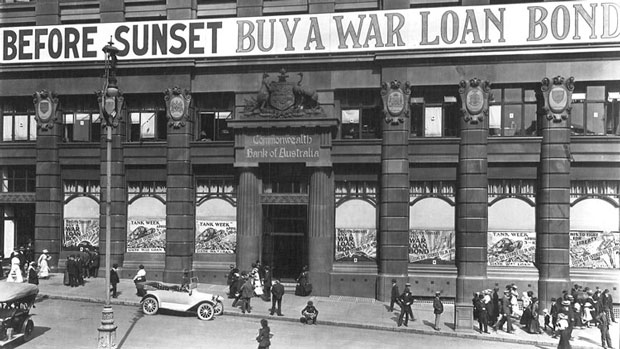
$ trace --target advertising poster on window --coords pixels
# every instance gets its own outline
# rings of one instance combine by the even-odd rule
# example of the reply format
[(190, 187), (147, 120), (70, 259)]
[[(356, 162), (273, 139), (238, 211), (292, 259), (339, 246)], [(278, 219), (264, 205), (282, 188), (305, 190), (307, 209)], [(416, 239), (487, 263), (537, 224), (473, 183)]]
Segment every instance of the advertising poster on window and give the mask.
[(237, 234), (236, 221), (224, 221), (202, 220), (196, 220), (196, 242), (195, 253), (211, 253), (234, 254), (236, 250)]
[(371, 261), (376, 261), (376, 229), (336, 228), (335, 260), (339, 262), (352, 261), (352, 262)]
[(620, 232), (587, 231), (570, 231), (570, 266), (578, 268), (620, 269)]
[(487, 265), (491, 266), (532, 266), (535, 260), (536, 242), (536, 232), (488, 232), (488, 237), (487, 241), (488, 247), (487, 251), (488, 257)]
[(80, 246), (93, 246), (98, 247), (99, 243), (99, 217), (95, 218), (65, 218), (64, 221), (63, 244), (63, 250), (68, 251), (78, 251)]
[(455, 260), (455, 236), (454, 231), (430, 230), (409, 230), (409, 241), (408, 254), (410, 263), (439, 264), (453, 264)]
[(128, 220), (127, 252), (165, 252), (166, 236), (166, 219), (158, 218), (139, 218)]

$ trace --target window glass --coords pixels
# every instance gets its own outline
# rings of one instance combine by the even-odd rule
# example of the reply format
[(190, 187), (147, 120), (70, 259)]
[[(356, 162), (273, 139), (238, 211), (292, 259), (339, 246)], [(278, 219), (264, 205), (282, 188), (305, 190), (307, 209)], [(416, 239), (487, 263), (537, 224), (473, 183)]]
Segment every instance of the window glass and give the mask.
[(490, 105), (489, 108), (489, 136), (501, 136), (501, 113), (502, 109), (501, 105)]
[(524, 121), (523, 126), (523, 134), (521, 135), (528, 136), (537, 136), (537, 115), (536, 117), (537, 106), (534, 104), (525, 104), (524, 107), (525, 110), (523, 118)]
[(29, 119), (28, 115), (24, 115), (22, 114), (20, 115), (15, 115), (14, 120), (15, 118), (15, 126), (14, 130), (15, 134), (15, 140), (28, 140), (28, 129), (29, 131), (28, 123)]
[(505, 105), (504, 112), (504, 136), (514, 136), (520, 133), (522, 122), (521, 110), (522, 108), (520, 104), (518, 105)]
[(140, 123), (141, 131), (141, 135), (140, 133), (141, 138), (155, 138), (155, 131), (156, 113), (140, 113), (140, 117), (141, 119)]
[(587, 103), (587, 127), (588, 131), (587, 134), (598, 135), (605, 135), (605, 107), (603, 103)]
[(73, 138), (72, 140), (77, 142), (82, 141), (86, 142), (91, 140), (89, 135), (90, 129), (90, 114), (86, 113), (76, 113), (75, 117), (75, 121), (73, 127)]
[(99, 142), (101, 138), (101, 117), (99, 113), (93, 113), (92, 115), (91, 136), (91, 141), (94, 142)]
[(12, 140), (13, 130), (13, 120), (12, 115), (4, 115), (3, 120), (3, 141), (10, 141)]
[(425, 137), (442, 137), (442, 107), (425, 107)]
[(30, 124), (29, 131), (29, 139), (32, 140), (36, 140), (37, 136), (37, 125), (34, 113), (33, 115), (30, 115), (29, 126)]
[(571, 119), (571, 133), (574, 135), (584, 135), (584, 107), (583, 103), (577, 102), (573, 102), (572, 107), (570, 119)]
[(380, 138), (380, 133), (381, 131), (379, 122), (381, 118), (377, 115), (378, 111), (377, 108), (364, 108), (361, 110), (362, 116), (361, 115), (362, 121), (362, 138), (369, 139), (375, 139)]
[(422, 130), (423, 132), (422, 124), (424, 113), (424, 103), (414, 103), (411, 107), (411, 136), (422, 136)]
[(359, 109), (350, 109), (348, 110), (342, 110), (342, 139), (355, 139), (359, 138)]

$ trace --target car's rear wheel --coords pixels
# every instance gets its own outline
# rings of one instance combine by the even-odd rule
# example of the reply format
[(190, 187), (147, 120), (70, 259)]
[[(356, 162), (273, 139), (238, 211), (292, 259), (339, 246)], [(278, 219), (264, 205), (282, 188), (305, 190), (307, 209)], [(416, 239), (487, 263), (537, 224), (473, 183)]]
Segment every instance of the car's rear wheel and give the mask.
[(207, 303), (203, 303), (198, 306), (197, 311), (197, 315), (199, 319), (204, 320), (211, 320), (213, 317), (215, 313), (214, 308), (211, 304)]
[(157, 313), (159, 308), (158, 300), (153, 297), (149, 297), (145, 299), (144, 299), (142, 303), (142, 309), (144, 314), (149, 315), (153, 315)]
[(25, 342), (29, 341), (32, 337), (33, 329), (34, 329), (34, 325), (33, 320), (29, 319), (23, 323), (22, 327), (23, 337), (23, 341)]
[(223, 303), (218, 301), (214, 306), (214, 311), (216, 316), (219, 316), (223, 314), (224, 310), (224, 308)]

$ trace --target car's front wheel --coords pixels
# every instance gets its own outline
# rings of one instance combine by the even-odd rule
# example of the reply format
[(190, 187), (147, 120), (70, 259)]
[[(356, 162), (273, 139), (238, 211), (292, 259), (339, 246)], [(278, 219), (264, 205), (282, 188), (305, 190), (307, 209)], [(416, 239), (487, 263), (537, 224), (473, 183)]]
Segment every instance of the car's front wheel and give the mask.
[(213, 317), (215, 313), (214, 308), (211, 304), (207, 303), (203, 303), (198, 306), (197, 311), (197, 315), (200, 320), (211, 320)]
[(149, 297), (145, 299), (144, 299), (142, 303), (142, 309), (144, 314), (149, 315), (153, 315), (157, 313), (159, 308), (158, 300), (153, 297)]
[(29, 319), (23, 323), (22, 327), (23, 337), (23, 341), (25, 342), (29, 341), (32, 337), (32, 334), (34, 329), (34, 325), (33, 320)]
[(214, 306), (214, 311), (216, 316), (219, 316), (223, 314), (224, 310), (224, 306), (222, 302), (218, 301)]

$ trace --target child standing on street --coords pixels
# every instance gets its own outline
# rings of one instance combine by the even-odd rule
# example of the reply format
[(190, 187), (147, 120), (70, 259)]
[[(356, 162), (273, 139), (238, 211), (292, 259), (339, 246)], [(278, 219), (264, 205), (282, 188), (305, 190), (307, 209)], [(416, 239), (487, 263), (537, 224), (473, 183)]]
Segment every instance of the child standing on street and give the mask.
[(261, 328), (259, 329), (259, 333), (257, 337), (256, 336), (256, 340), (259, 344), (257, 349), (267, 349), (269, 348), (271, 343), (270, 340), (271, 335), (270, 333), (270, 329), (268, 325), (268, 321), (265, 319), (261, 319), (260, 324), (261, 322)]

